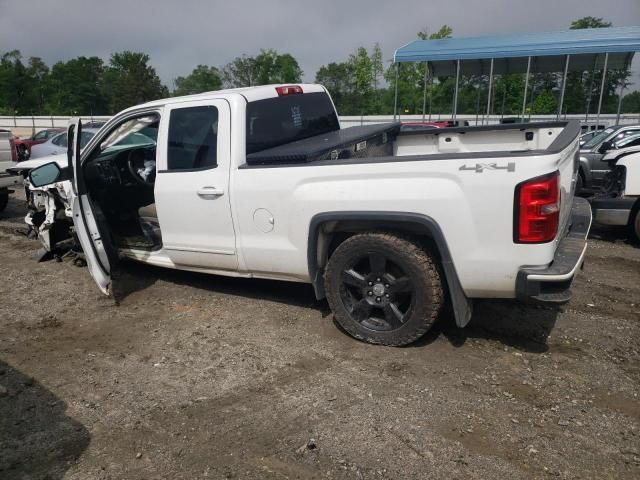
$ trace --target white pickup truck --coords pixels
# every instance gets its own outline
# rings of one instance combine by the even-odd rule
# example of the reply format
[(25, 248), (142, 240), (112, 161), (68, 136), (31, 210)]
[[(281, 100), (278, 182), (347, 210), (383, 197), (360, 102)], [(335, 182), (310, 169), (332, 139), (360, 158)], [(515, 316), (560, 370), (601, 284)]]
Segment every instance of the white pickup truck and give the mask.
[(326, 297), (338, 323), (351, 335), (368, 342), (400, 346), (416, 340), (430, 328), (445, 302), (450, 301), (459, 327), (471, 320), (473, 298), (513, 298), (561, 303), (570, 299), (570, 283), (583, 261), (592, 215), (587, 201), (575, 197), (579, 124), (568, 121), (400, 132), (399, 123), (342, 129), (330, 96), (322, 85), (303, 84), (262, 86), (165, 99), (130, 108), (113, 117), (80, 152), (77, 140), (82, 128), (78, 120), (69, 125), (69, 168), (53, 162), (30, 171), (31, 190), (42, 195), (60, 195), (54, 200), (39, 203), (47, 208), (66, 206), (95, 281), (104, 293), (117, 291), (115, 270), (120, 259), (126, 258), (158, 266), (215, 274), (312, 283), (318, 298)]

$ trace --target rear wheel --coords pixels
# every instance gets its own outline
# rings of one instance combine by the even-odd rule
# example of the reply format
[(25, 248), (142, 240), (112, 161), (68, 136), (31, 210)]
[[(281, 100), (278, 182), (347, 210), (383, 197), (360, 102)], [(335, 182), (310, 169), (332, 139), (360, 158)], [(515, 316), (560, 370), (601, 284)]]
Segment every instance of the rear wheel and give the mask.
[(352, 236), (339, 245), (329, 260), (325, 275), (325, 287), (329, 304), (337, 321), (343, 329), (356, 338), (372, 343), (393, 346), (406, 345), (420, 338), (431, 328), (443, 304), (443, 292), (441, 276), (431, 255), (412, 240), (385, 233), (366, 233)]

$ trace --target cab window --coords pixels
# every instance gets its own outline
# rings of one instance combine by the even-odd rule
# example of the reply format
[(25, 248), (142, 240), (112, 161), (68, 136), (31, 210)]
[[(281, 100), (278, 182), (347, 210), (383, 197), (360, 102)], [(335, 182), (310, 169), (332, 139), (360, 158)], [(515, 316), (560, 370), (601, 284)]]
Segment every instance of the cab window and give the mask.
[(215, 168), (217, 164), (218, 109), (213, 106), (192, 107), (173, 109), (170, 114), (168, 138), (167, 171), (182, 171)]

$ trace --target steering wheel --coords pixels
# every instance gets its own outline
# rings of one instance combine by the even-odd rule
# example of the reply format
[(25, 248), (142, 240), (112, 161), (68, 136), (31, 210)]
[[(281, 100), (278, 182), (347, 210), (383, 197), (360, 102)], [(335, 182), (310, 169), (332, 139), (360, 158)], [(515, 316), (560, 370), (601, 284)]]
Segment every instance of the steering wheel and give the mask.
[(144, 162), (148, 160), (147, 155), (147, 149), (141, 148), (137, 148), (129, 151), (127, 157), (126, 163), (130, 174), (138, 183), (147, 187), (154, 187), (156, 173), (155, 166), (155, 162), (152, 170), (146, 175), (141, 175), (147, 167)]

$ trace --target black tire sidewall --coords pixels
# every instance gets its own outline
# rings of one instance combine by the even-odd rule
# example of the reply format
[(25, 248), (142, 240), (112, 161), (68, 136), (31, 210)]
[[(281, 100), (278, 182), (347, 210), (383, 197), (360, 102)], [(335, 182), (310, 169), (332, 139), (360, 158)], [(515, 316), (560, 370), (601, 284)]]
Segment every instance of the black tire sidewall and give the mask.
[[(325, 274), (325, 288), (330, 306), (337, 321), (343, 329), (356, 338), (373, 343), (391, 345), (402, 345), (413, 342), (429, 330), (440, 308), (440, 302), (434, 302), (433, 293), (434, 285), (440, 289), (438, 272), (434, 268), (426, 269), (422, 267), (423, 263), (417, 262), (416, 246), (410, 242), (396, 237), (392, 246), (383, 236), (371, 235), (359, 235), (344, 242), (332, 255)], [(365, 327), (352, 318), (341, 298), (341, 275), (343, 270), (355, 256), (363, 256), (375, 252), (383, 253), (387, 258), (398, 265), (411, 280), (414, 287), (412, 306), (408, 312), (409, 318), (402, 327), (389, 331), (377, 331)]]

